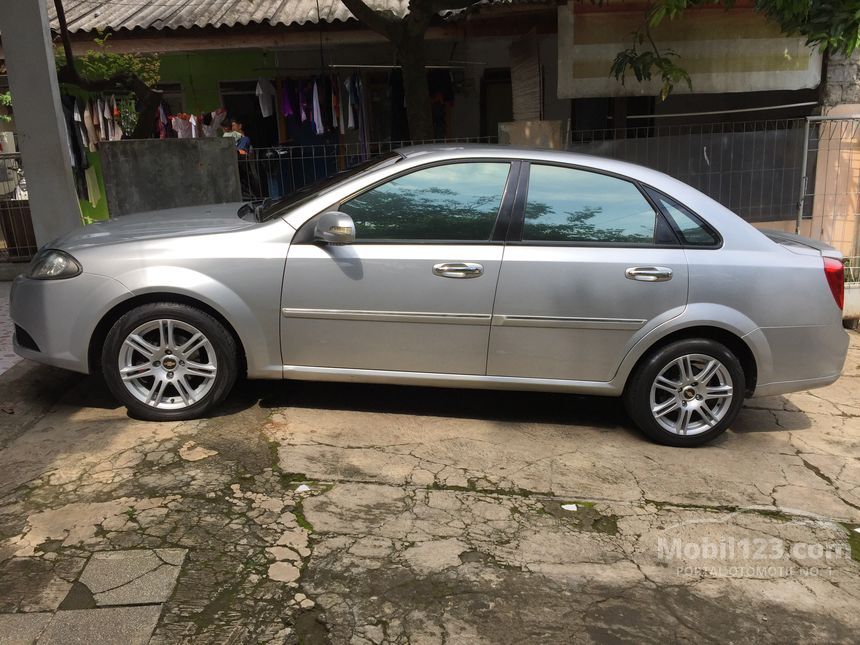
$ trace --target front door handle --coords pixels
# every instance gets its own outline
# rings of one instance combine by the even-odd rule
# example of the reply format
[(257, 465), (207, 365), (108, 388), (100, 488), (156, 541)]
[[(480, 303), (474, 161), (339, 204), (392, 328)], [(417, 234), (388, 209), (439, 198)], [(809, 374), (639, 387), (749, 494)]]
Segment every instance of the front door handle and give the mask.
[(666, 267), (657, 267), (652, 266), (648, 267), (632, 267), (625, 270), (625, 277), (632, 280), (651, 282), (659, 282), (671, 280), (673, 273), (671, 269)]
[(475, 278), (483, 275), (483, 267), (481, 264), (466, 262), (457, 262), (453, 263), (440, 263), (433, 266), (433, 274), (440, 277), (464, 279), (462, 278)]

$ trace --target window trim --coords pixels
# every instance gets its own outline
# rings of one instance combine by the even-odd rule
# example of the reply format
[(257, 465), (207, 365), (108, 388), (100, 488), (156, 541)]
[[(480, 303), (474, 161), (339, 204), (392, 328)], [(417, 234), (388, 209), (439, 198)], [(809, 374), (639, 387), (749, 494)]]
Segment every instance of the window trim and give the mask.
[[(655, 249), (675, 249), (683, 247), (674, 226), (648, 194), (647, 189), (636, 179), (606, 170), (576, 164), (539, 160), (523, 160), (519, 183), (517, 189), (515, 213), (507, 243), (516, 246), (581, 247)], [(672, 231), (676, 239), (676, 243), (657, 243), (641, 244), (625, 242), (583, 241), (527, 240), (522, 238), (532, 164), (546, 166), (552, 166), (592, 173), (614, 178), (632, 184), (639, 192), (654, 212), (655, 218), (654, 240), (657, 235), (658, 220), (663, 220), (664, 225)]]
[[(724, 244), (723, 238), (719, 231), (692, 209), (675, 198), (658, 189), (646, 184), (642, 184), (642, 188), (665, 219), (674, 232), (680, 247), (685, 249), (716, 250), (722, 248)], [(679, 226), (672, 216), (660, 203), (659, 198), (663, 198), (680, 206), (698, 224), (717, 239), (717, 243), (708, 245), (699, 245), (684, 243), (684, 238)]]
[(509, 171), (504, 185), (499, 207), (489, 238), (485, 240), (405, 239), (383, 239), (365, 240), (357, 239), (348, 246), (385, 245), (430, 245), (443, 246), (466, 245), (504, 245), (513, 217), (513, 207), (514, 189), (521, 174), (521, 161), (515, 158), (493, 157), (477, 157), (479, 158), (446, 159), (406, 169), (381, 179), (370, 186), (366, 186), (331, 204), (308, 219), (302, 224), (294, 237), (293, 244), (315, 244), (312, 232), (316, 222), (321, 215), (332, 210), (339, 210), (344, 203), (380, 186), (412, 173), (439, 166), (466, 163), (504, 163), (509, 165)]

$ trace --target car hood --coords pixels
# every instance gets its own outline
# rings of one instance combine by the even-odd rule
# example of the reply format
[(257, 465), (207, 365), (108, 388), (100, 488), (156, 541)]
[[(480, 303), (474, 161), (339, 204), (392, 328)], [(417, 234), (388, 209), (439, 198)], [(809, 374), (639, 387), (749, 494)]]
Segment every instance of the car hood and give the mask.
[(242, 219), (236, 214), (242, 203), (221, 204), (170, 209), (138, 213), (91, 224), (58, 238), (47, 246), (72, 252), (78, 249), (104, 245), (189, 235), (200, 235), (232, 231), (255, 225), (256, 222)]

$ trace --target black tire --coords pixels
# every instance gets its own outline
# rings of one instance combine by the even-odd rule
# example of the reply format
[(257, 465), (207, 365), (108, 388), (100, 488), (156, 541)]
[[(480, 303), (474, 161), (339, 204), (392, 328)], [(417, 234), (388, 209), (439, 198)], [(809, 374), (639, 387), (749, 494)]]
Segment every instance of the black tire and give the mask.
[[(645, 435), (657, 443), (678, 447), (692, 447), (701, 445), (710, 441), (724, 432), (735, 419), (742, 406), (746, 387), (744, 372), (736, 356), (723, 345), (715, 341), (706, 339), (686, 339), (673, 342), (655, 350), (642, 361), (638, 365), (628, 380), (623, 397), (628, 414)], [(716, 359), (725, 367), (732, 381), (732, 398), (726, 409), (723, 417), (712, 427), (697, 434), (686, 435), (673, 433), (660, 425), (652, 413), (650, 400), (652, 384), (665, 368), (682, 356), (699, 354)]]
[[(163, 302), (142, 305), (131, 310), (118, 319), (109, 331), (102, 351), (101, 362), (103, 376), (111, 393), (126, 406), (131, 416), (147, 421), (175, 421), (192, 419), (204, 416), (215, 406), (222, 402), (232, 388), (237, 378), (239, 364), (237, 346), (233, 336), (212, 316), (192, 306), (176, 303)], [(120, 375), (119, 358), (121, 349), (126, 338), (138, 327), (148, 322), (162, 319), (173, 320), (191, 325), (202, 333), (211, 344), (217, 359), (217, 369), (213, 384), (207, 393), (198, 400), (183, 408), (174, 410), (156, 408), (136, 398), (125, 386)]]

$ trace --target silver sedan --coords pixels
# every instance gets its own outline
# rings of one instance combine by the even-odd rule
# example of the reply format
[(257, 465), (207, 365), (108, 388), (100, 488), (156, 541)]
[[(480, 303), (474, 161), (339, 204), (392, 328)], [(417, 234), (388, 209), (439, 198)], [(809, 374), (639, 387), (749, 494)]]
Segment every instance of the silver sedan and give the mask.
[(763, 234), (699, 191), (660, 173), (627, 163), (565, 153), (490, 146), (410, 147), (368, 162), (284, 200), (255, 206), (231, 204), (138, 214), (88, 226), (48, 244), (13, 286), (11, 307), (17, 353), (27, 358), (84, 373), (102, 372), (111, 391), (135, 417), (173, 421), (204, 415), (225, 398), (238, 377), (389, 383), (414, 385), (555, 391), (622, 397), (632, 419), (652, 440), (679, 446), (699, 445), (722, 433), (736, 416), (745, 396), (771, 395), (829, 385), (840, 376), (849, 341), (841, 323), (843, 272), (840, 253), (820, 243), (786, 234)]

